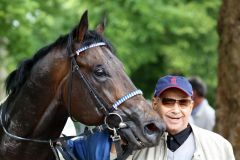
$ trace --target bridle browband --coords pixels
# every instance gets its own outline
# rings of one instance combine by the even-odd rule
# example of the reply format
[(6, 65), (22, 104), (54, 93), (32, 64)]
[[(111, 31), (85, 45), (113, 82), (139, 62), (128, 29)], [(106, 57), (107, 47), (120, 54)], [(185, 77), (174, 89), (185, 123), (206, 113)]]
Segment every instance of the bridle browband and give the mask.
[[(74, 72), (78, 73), (79, 77), (84, 83), (89, 91), (90, 94), (96, 102), (96, 106), (100, 112), (101, 111), (104, 115), (105, 116), (104, 120), (104, 124), (96, 127), (93, 129), (87, 130), (83, 133), (79, 135), (78, 136), (86, 136), (90, 134), (92, 134), (96, 132), (101, 131), (107, 128), (114, 131), (114, 135), (110, 137), (112, 137), (113, 142), (119, 142), (121, 138), (120, 139), (120, 135), (117, 132), (118, 129), (124, 128), (127, 126), (126, 125), (123, 121), (122, 117), (118, 114), (113, 112), (113, 111), (118, 109), (118, 105), (119, 106), (124, 102), (133, 97), (137, 95), (141, 95), (143, 94), (141, 90), (136, 90), (129, 93), (118, 100), (112, 105), (110, 106), (98, 93), (88, 80), (81, 71), (79, 66), (76, 61), (76, 55), (77, 57), (80, 53), (85, 51), (91, 48), (103, 46), (107, 46), (108, 45), (104, 42), (100, 42), (89, 44), (91, 45), (84, 46), (80, 48), (75, 51), (75, 54), (72, 54), (72, 43), (73, 39), (72, 36), (72, 32), (71, 32), (68, 37), (67, 51), (69, 56), (71, 59), (71, 67), (70, 80), (68, 84), (68, 113), (72, 120), (75, 121), (72, 116), (71, 113), (71, 103), (72, 81), (72, 77)], [(7, 105), (3, 105), (1, 108), (1, 114), (0, 112), (1, 119), (0, 119), (3, 130), (8, 136), (17, 140), (24, 141), (40, 143), (49, 143), (53, 151), (56, 158), (57, 160), (56, 152), (56, 150), (52, 144), (62, 140), (72, 139), (70, 138), (78, 137), (76, 136), (69, 136), (45, 140), (31, 138), (27, 138), (15, 135), (7, 131), (6, 126), (6, 122), (7, 118), (6, 115)], [(107, 121), (109, 121), (107, 119), (112, 116), (117, 116), (118, 119), (120, 119), (118, 126), (110, 126)], [(125, 159), (128, 153), (124, 155), (119, 155), (124, 153), (118, 153), (117, 157), (121, 157), (117, 159)], [(120, 147), (120, 142), (119, 144), (115, 144), (117, 149)]]

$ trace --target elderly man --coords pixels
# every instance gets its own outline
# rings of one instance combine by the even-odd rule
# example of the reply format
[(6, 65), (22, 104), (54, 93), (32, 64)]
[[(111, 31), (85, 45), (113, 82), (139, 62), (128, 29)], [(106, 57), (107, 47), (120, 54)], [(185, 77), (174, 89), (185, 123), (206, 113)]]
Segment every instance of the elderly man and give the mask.
[(186, 78), (179, 76), (173, 76), (169, 75), (159, 79), (156, 85), (154, 96), (152, 100), (153, 107), (159, 114), (162, 118), (166, 124), (167, 130), (161, 138), (158, 146), (143, 149), (135, 152), (133, 155), (132, 159), (141, 160), (221, 160), (234, 160), (233, 150), (231, 144), (225, 139), (221, 136), (208, 130), (202, 129), (189, 123), (189, 119), (193, 106), (193, 99), (192, 101), (193, 93), (192, 86)]

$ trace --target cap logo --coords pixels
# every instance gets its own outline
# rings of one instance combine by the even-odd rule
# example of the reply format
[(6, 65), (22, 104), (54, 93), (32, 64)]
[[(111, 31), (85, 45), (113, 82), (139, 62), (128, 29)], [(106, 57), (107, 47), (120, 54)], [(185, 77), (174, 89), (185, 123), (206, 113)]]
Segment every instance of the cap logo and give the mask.
[(177, 84), (176, 79), (176, 77), (172, 77), (170, 81), (172, 82), (170, 83), (176, 85)]

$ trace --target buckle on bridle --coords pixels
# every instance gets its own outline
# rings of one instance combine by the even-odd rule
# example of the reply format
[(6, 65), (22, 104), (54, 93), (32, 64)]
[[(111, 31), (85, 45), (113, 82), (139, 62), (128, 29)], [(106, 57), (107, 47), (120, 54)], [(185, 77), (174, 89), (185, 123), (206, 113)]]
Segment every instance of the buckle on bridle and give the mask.
[(113, 142), (120, 141), (121, 139), (120, 135), (118, 134), (115, 128), (114, 127), (113, 132), (114, 132), (112, 136), (111, 134), (111, 138)]
[[(109, 130), (113, 130), (113, 131), (117, 129), (126, 128), (127, 126), (127, 124), (123, 122), (123, 120), (121, 116), (117, 113), (109, 113), (109, 115), (105, 117), (104, 122)], [(111, 123), (110, 119), (112, 119), (110, 118), (114, 119), (115, 122), (118, 122), (118, 125)]]

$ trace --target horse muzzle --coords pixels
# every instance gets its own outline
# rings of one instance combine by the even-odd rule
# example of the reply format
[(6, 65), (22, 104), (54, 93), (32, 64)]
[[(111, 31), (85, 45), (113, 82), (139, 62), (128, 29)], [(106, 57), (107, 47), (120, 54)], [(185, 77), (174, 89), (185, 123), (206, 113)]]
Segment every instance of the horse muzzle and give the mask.
[(126, 127), (119, 129), (121, 135), (126, 143), (134, 149), (134, 150), (157, 145), (159, 141), (161, 136), (165, 130), (165, 126), (164, 123), (158, 122), (157, 121), (153, 122), (154, 121), (146, 123), (145, 124), (140, 126), (136, 126), (133, 122), (129, 121), (130, 122), (126, 122), (127, 127)]

